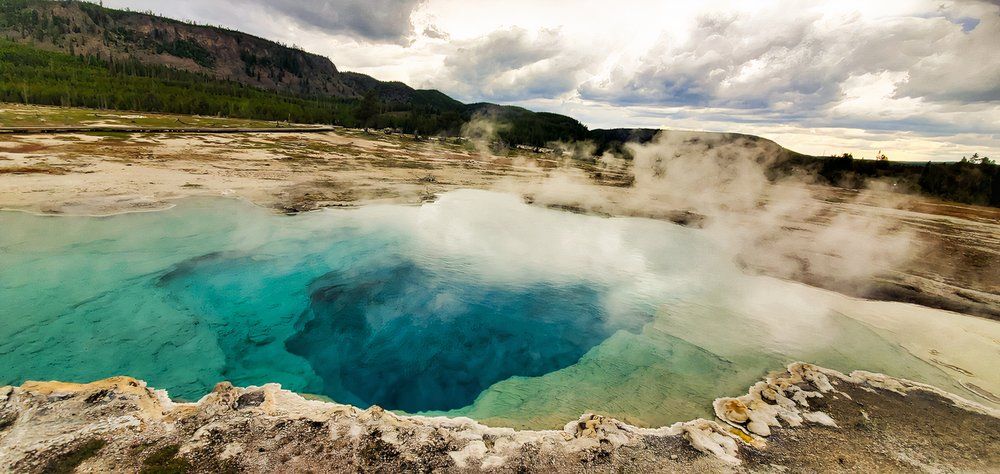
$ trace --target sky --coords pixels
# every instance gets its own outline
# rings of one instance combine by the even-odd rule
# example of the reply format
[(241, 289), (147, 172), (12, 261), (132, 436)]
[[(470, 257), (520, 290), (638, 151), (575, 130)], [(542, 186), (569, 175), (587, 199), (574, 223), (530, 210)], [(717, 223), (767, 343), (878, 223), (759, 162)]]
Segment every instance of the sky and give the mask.
[(438, 89), (464, 102), (489, 101), (566, 114), (592, 128), (641, 127), (750, 133), (763, 136), (804, 154), (842, 154), (872, 158), (880, 149), (893, 160), (956, 160), (974, 153), (1000, 158), (1000, 0), (728, 1), (452, 0), (105, 0), (105, 6), (158, 13), (166, 16), (236, 29), (329, 56), (340, 69), (365, 73), (382, 80), (400, 80), (415, 87)]

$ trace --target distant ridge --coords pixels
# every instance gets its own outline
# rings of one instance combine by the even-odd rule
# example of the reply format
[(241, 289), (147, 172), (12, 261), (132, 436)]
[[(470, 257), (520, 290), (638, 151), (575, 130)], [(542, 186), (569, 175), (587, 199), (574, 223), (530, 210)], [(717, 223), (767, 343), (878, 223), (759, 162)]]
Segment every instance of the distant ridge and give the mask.
[(105, 8), (95, 4), (81, 1), (5, 0), (1, 6), (0, 35), (10, 40), (47, 50), (119, 61), (136, 60), (145, 64), (156, 64), (272, 90), (302, 94), (320, 94), (339, 98), (358, 99), (375, 89), (383, 99), (401, 102), (413, 100), (415, 90), (400, 82), (383, 82), (362, 74), (340, 72), (330, 59), (248, 34), (218, 27), (193, 24), (145, 13)]

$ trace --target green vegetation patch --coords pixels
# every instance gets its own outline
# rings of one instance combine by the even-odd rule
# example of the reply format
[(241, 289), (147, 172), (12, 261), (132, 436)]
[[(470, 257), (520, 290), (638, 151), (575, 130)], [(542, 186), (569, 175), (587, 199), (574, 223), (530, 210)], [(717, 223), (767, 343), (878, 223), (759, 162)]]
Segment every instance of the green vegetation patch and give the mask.
[(180, 446), (177, 444), (171, 444), (158, 449), (144, 459), (140, 474), (183, 474), (191, 471), (192, 469), (190, 462), (182, 457), (178, 457)]
[(107, 445), (107, 441), (100, 438), (94, 438), (84, 442), (61, 455), (54, 457), (45, 467), (44, 472), (54, 474), (74, 472), (77, 467), (87, 460), (93, 457), (103, 448)]

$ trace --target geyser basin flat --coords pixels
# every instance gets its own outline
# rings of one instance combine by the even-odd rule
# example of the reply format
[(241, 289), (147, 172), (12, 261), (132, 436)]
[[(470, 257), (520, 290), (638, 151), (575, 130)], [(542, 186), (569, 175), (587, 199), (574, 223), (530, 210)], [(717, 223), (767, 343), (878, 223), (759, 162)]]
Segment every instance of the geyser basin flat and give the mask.
[[(201, 396), (222, 379), (245, 385), (279, 382), (287, 388), (362, 406), (378, 404), (391, 409), (471, 416), (489, 423), (535, 428), (556, 427), (586, 411), (604, 412), (636, 424), (656, 425), (708, 415), (709, 401), (716, 396), (739, 393), (764, 373), (797, 358), (842, 370), (862, 368), (932, 383), (989, 404), (959, 384), (968, 382), (995, 392), (1000, 383), (995, 372), (951, 373), (929, 362), (928, 344), (935, 344), (935, 359), (965, 367), (998, 363), (992, 340), (1000, 339), (996, 323), (907, 305), (859, 301), (788, 282), (741, 274), (726, 253), (698, 231), (652, 220), (590, 217), (530, 207), (514, 196), (463, 190), (421, 207), (377, 206), (282, 217), (234, 199), (192, 199), (166, 211), (105, 217), (46, 217), (10, 212), (0, 214), (0, 383), (18, 383), (27, 379), (84, 381), (127, 373), (190, 400)], [(921, 333), (932, 327), (941, 341), (928, 342)]]

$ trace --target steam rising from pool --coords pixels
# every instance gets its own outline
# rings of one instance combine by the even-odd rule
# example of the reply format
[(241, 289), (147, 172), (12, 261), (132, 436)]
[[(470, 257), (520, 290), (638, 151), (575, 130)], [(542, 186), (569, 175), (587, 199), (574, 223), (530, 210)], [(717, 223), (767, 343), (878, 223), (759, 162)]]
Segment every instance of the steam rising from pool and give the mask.
[(706, 415), (711, 398), (739, 392), (765, 372), (797, 359), (837, 368), (887, 372), (962, 391), (958, 383), (937, 368), (910, 354), (893, 336), (838, 313), (865, 304), (785, 281), (741, 274), (731, 255), (695, 230), (653, 220), (582, 216), (529, 206), (513, 195), (459, 190), (421, 207), (379, 206), (280, 217), (236, 200), (192, 199), (168, 211), (99, 218), (35, 216), (0, 212), (0, 383), (18, 383), (27, 379), (87, 380), (122, 374), (133, 375), (182, 398), (197, 399), (222, 379), (243, 385), (277, 382), (292, 390), (324, 395), (340, 402), (408, 411), (470, 416), (492, 423), (523, 427), (555, 427), (587, 410), (606, 413), (634, 423), (656, 425)]

